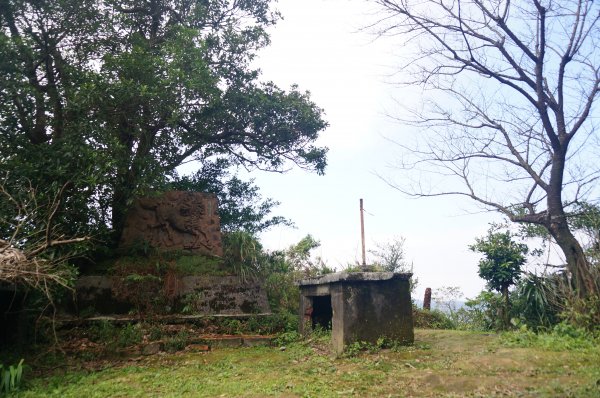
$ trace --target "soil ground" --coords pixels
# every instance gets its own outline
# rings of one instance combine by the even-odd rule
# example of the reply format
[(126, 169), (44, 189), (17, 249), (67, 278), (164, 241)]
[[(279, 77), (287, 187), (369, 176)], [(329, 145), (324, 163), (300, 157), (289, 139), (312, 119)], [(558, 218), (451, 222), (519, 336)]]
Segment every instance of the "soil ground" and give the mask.
[(104, 366), (87, 366), (85, 361), (73, 362), (66, 368), (57, 368), (50, 374), (28, 381), (19, 397), (263, 397), (267, 396), (284, 397), (564, 397), (600, 397), (600, 348), (582, 350), (560, 351), (536, 348), (510, 348), (501, 344), (497, 334), (441, 330), (416, 330), (415, 345), (357, 353), (351, 356), (335, 357), (326, 339), (317, 338), (283, 347), (220, 348), (208, 352), (188, 350), (172, 354), (160, 353), (152, 356), (128, 358), (120, 361), (104, 362)]

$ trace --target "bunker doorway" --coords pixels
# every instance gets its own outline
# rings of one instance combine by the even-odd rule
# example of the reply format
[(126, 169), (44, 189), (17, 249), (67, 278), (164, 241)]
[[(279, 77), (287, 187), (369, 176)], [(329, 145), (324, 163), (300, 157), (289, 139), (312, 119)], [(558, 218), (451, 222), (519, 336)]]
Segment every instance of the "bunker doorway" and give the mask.
[(313, 309), (311, 318), (312, 322), (312, 328), (320, 327), (326, 330), (332, 330), (332, 321), (333, 315), (331, 299), (331, 295), (327, 295), (325, 296), (314, 296), (312, 299), (312, 303)]

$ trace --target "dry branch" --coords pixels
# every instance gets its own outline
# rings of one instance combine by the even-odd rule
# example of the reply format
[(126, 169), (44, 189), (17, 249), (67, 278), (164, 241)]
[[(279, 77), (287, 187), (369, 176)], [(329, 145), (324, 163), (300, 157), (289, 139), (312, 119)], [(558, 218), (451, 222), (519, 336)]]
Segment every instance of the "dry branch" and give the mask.
[(71, 272), (65, 265), (72, 256), (68, 251), (52, 259), (44, 258), (44, 252), (51, 248), (83, 242), (90, 240), (90, 236), (76, 237), (55, 236), (54, 220), (61, 206), (65, 185), (55, 194), (48, 205), (40, 204), (35, 189), (30, 185), (21, 188), (22, 197), (18, 197), (12, 194), (7, 187), (8, 174), (0, 184), (0, 193), (13, 208), (13, 214), (0, 220), (7, 229), (7, 240), (0, 239), (0, 282), (13, 285), (36, 289), (44, 293), (51, 303), (51, 288), (58, 286), (69, 288)]

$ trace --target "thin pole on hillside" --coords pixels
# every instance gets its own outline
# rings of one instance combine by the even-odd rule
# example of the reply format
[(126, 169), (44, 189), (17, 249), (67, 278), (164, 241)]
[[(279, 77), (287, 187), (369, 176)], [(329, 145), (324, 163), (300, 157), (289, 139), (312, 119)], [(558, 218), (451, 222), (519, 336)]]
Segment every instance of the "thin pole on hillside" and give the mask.
[(366, 261), (365, 246), (365, 242), (364, 221), (364, 213), (363, 200), (361, 197), (360, 202), (360, 210), (361, 230), (362, 251), (362, 267), (366, 269)]

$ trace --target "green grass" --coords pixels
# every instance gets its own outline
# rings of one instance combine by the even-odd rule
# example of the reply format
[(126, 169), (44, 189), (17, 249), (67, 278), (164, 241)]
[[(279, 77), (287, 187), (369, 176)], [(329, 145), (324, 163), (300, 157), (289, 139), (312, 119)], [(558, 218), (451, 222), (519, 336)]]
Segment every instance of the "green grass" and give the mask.
[[(131, 359), (101, 370), (90, 371), (69, 369), (28, 381), (20, 397), (241, 397), (341, 397), (345, 396), (368, 397), (575, 397), (580, 398), (600, 396), (600, 348), (596, 346), (574, 350), (563, 349), (551, 350), (535, 346), (518, 347), (508, 346), (494, 334), (441, 330), (416, 330), (416, 345), (349, 356), (336, 357), (322, 337), (299, 343), (292, 343), (283, 350), (265, 347), (230, 349), (220, 349), (205, 353), (184, 352), (173, 354)], [(80, 363), (79, 368), (86, 368), (85, 363)]]
[(201, 275), (222, 276), (231, 275), (234, 270), (227, 268), (221, 259), (198, 255), (186, 255), (178, 257), (176, 260), (175, 267), (176, 272), (181, 275)]
[(84, 273), (90, 275), (114, 275), (126, 277), (131, 274), (137, 274), (141, 275), (152, 274), (157, 276), (162, 275), (169, 269), (182, 276), (193, 275), (225, 276), (230, 275), (235, 275), (235, 271), (234, 267), (226, 265), (222, 259), (217, 257), (175, 251), (173, 252), (161, 252), (154, 250), (144, 255), (142, 254), (124, 254), (117, 258), (107, 259), (85, 269)]

